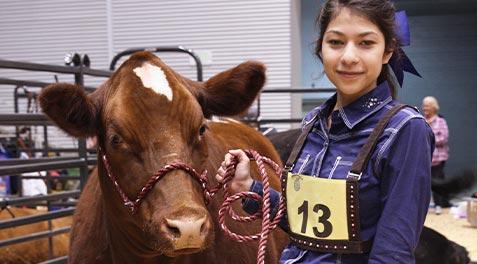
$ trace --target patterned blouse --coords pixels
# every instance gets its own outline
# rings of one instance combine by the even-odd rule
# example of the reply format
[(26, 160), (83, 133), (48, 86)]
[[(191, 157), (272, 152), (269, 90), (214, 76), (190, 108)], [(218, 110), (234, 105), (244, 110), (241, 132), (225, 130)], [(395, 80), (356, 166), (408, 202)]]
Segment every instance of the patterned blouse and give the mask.
[(437, 116), (430, 124), (430, 125), (435, 136), (435, 149), (433, 153), (432, 160), (432, 166), (438, 165), (442, 162), (448, 160), (449, 156), (448, 135), (449, 137), (448, 127), (446, 122), (444, 118)]

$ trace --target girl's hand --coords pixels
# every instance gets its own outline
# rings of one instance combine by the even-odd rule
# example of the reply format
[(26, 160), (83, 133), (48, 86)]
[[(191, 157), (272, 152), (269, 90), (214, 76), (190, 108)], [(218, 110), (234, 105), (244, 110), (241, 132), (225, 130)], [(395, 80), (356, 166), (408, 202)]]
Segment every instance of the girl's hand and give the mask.
[(238, 160), (237, 167), (231, 172), (235, 175), (229, 183), (229, 189), (232, 195), (239, 192), (249, 191), (250, 188), (253, 182), (253, 180), (250, 174), (250, 160), (244, 151), (240, 149), (230, 150), (225, 156), (224, 160), (218, 170), (216, 176), (217, 181), (222, 182), (226, 172), (226, 168), (231, 164), (234, 159)]

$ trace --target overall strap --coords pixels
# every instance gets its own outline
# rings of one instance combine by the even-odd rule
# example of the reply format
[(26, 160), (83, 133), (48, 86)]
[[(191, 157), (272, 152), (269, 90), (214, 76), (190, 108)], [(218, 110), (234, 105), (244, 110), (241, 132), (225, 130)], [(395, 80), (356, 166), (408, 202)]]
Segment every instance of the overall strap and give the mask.
[(359, 180), (365, 167), (370, 159), (374, 149), (376, 146), (379, 138), (382, 133), (392, 117), (399, 111), (404, 108), (409, 106), (404, 104), (398, 104), (385, 113), (384, 117), (381, 119), (373, 130), (371, 134), (368, 138), (366, 144), (361, 148), (357, 158), (353, 163), (350, 171), (348, 175), (348, 179), (352, 179)]
[(306, 124), (296, 142), (293, 148), (291, 153), (288, 158), (285, 165), (285, 171), (291, 171), (292, 168), (294, 163), (298, 156), (303, 146), (307, 136), (309, 134), (313, 127), (317, 117), (316, 115), (308, 124)]

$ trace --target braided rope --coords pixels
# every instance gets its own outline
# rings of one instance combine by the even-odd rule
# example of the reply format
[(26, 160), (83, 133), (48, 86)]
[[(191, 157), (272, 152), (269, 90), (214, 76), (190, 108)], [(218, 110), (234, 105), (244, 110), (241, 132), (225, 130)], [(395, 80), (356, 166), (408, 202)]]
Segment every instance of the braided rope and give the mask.
[(169, 172), (173, 170), (182, 170), (190, 175), (199, 182), (203, 190), (206, 203), (208, 203), (215, 194), (222, 186), (220, 185), (211, 191), (207, 188), (208, 182), (207, 175), (207, 171), (205, 170), (200, 174), (194, 169), (190, 167), (186, 164), (181, 162), (173, 162), (164, 166), (155, 173), (152, 176), (144, 186), (139, 192), (134, 200), (131, 200), (123, 190), (122, 190), (116, 177), (112, 172), (110, 165), (107, 158), (105, 154), (101, 152), (99, 148), (99, 152), (106, 169), (107, 174), (110, 179), (113, 183), (123, 202), (124, 206), (126, 206), (132, 214), (136, 213), (141, 203), (145, 197), (158, 181), (163, 177)]
[[(226, 190), (225, 194), (226, 198), (219, 211), (219, 222), (222, 229), (231, 239), (240, 242), (259, 240), (259, 245), (257, 257), (257, 263), (261, 264), (265, 263), (265, 257), (266, 249), (269, 233), (278, 225), (285, 210), (285, 204), (281, 195), (280, 200), (279, 207), (274, 219), (270, 221), (270, 186), (268, 174), (267, 174), (264, 163), (266, 163), (272, 167), (277, 175), (281, 175), (282, 169), (275, 162), (268, 158), (260, 156), (255, 150), (245, 150), (246, 153), (249, 158), (255, 159), (259, 169), (263, 184), (263, 198), (257, 194), (252, 192), (242, 192), (230, 196)], [(228, 227), (225, 224), (225, 213), (228, 212), (233, 219), (242, 222), (249, 222), (254, 220), (261, 216), (262, 218), (262, 228), (260, 233), (252, 235), (239, 235), (230, 231)], [(262, 212), (259, 212), (251, 216), (240, 216), (233, 212), (231, 205), (234, 201), (245, 198), (250, 198), (258, 201), (262, 201)], [(233, 176), (233, 168), (238, 164), (234, 160), (226, 169), (226, 173), (224, 179), (224, 183), (227, 183)]]
[[(221, 183), (214, 187), (209, 189), (209, 184), (206, 169), (200, 174), (194, 169), (182, 162), (174, 162), (166, 165), (155, 173), (152, 176), (145, 185), (139, 192), (134, 200), (130, 199), (120, 186), (116, 177), (112, 172), (110, 165), (106, 156), (99, 147), (98, 152), (101, 157), (108, 176), (113, 183), (124, 204), (134, 216), (142, 201), (157, 182), (169, 172), (173, 170), (183, 170), (199, 182), (203, 190), (206, 205), (220, 189), (224, 189), (224, 196), (225, 200), (219, 210), (219, 222), (220, 226), (227, 236), (233, 240), (240, 242), (259, 240), (259, 244), (257, 256), (257, 264), (264, 264), (268, 237), (270, 233), (278, 224), (284, 214), (285, 208), (285, 204), (282, 196), (280, 196), (279, 208), (273, 220), (270, 219), (270, 187), (269, 178), (265, 168), (265, 162), (274, 170), (277, 175), (281, 175), (282, 169), (272, 160), (266, 157), (263, 157), (254, 150), (244, 150), (248, 157), (256, 161), (263, 184), (263, 198), (258, 194), (251, 192), (242, 192), (232, 195), (229, 194), (227, 184), (233, 178), (237, 160), (233, 160), (226, 169), (226, 173)], [(239, 235), (229, 230), (225, 223), (225, 212), (234, 220), (240, 222), (250, 222), (262, 217), (262, 228), (260, 233), (252, 235)], [(233, 211), (231, 204), (235, 201), (244, 198), (250, 198), (258, 201), (262, 201), (262, 211), (258, 212), (251, 216), (240, 216)]]

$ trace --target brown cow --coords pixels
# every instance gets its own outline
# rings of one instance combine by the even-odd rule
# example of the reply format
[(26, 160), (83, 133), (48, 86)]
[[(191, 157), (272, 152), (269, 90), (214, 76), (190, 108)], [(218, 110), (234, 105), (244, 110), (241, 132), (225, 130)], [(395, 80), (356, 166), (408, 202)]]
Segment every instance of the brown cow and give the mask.
[[(205, 119), (213, 115), (234, 115), (243, 111), (253, 102), (265, 81), (264, 66), (256, 62), (246, 62), (214, 76), (205, 82), (195, 82), (180, 76), (151, 53), (142, 52), (133, 55), (95, 92), (87, 96), (80, 87), (68, 84), (55, 84), (45, 88), (40, 97), (41, 108), (57, 125), (71, 135), (78, 137), (98, 136), (98, 144), (108, 159), (112, 172), (118, 179), (119, 184), (129, 198), (134, 198), (155, 172), (174, 161), (180, 161), (199, 171), (208, 170), (208, 177), (212, 187), (217, 184), (214, 175), (229, 148), (252, 148), (279, 162), (279, 157), (270, 142), (253, 129), (236, 122), (212, 122)], [(98, 162), (98, 171), (91, 176), (82, 194), (75, 214), (71, 238), (70, 263), (255, 263), (257, 243), (240, 244), (225, 237), (218, 224), (218, 209), (223, 200), (221, 191), (206, 205), (200, 184), (183, 170), (173, 170), (157, 182), (140, 205), (136, 214), (130, 213), (108, 176), (103, 162)], [(286, 240), (283, 232), (276, 231), (268, 245), (267, 263), (276, 263)], [(258, 223), (231, 223), (231, 229), (240, 233), (250, 234), (259, 230)], [(272, 186), (279, 188), (278, 176), (272, 179)]]
[[(49, 243), (47, 238), (33, 240), (28, 242), (24, 242), (4, 247), (0, 247), (0, 263), (5, 264), (37, 263), (48, 260)], [(0, 230), (0, 240), (4, 240), (18, 237), (49, 230), (47, 221), (37, 222), (37, 223), (8, 228)], [(17, 208), (13, 207), (8, 209), (0, 210), (0, 221), (8, 220), (8, 219), (28, 216), (45, 213), (42, 211), (26, 208)], [(69, 235), (64, 233), (53, 237), (53, 257), (60, 257), (66, 255), (68, 252), (68, 247)], [(65, 218), (54, 219), (52, 222), (52, 228), (57, 229), (61, 227), (66, 227), (71, 225), (71, 217), (63, 217)]]

